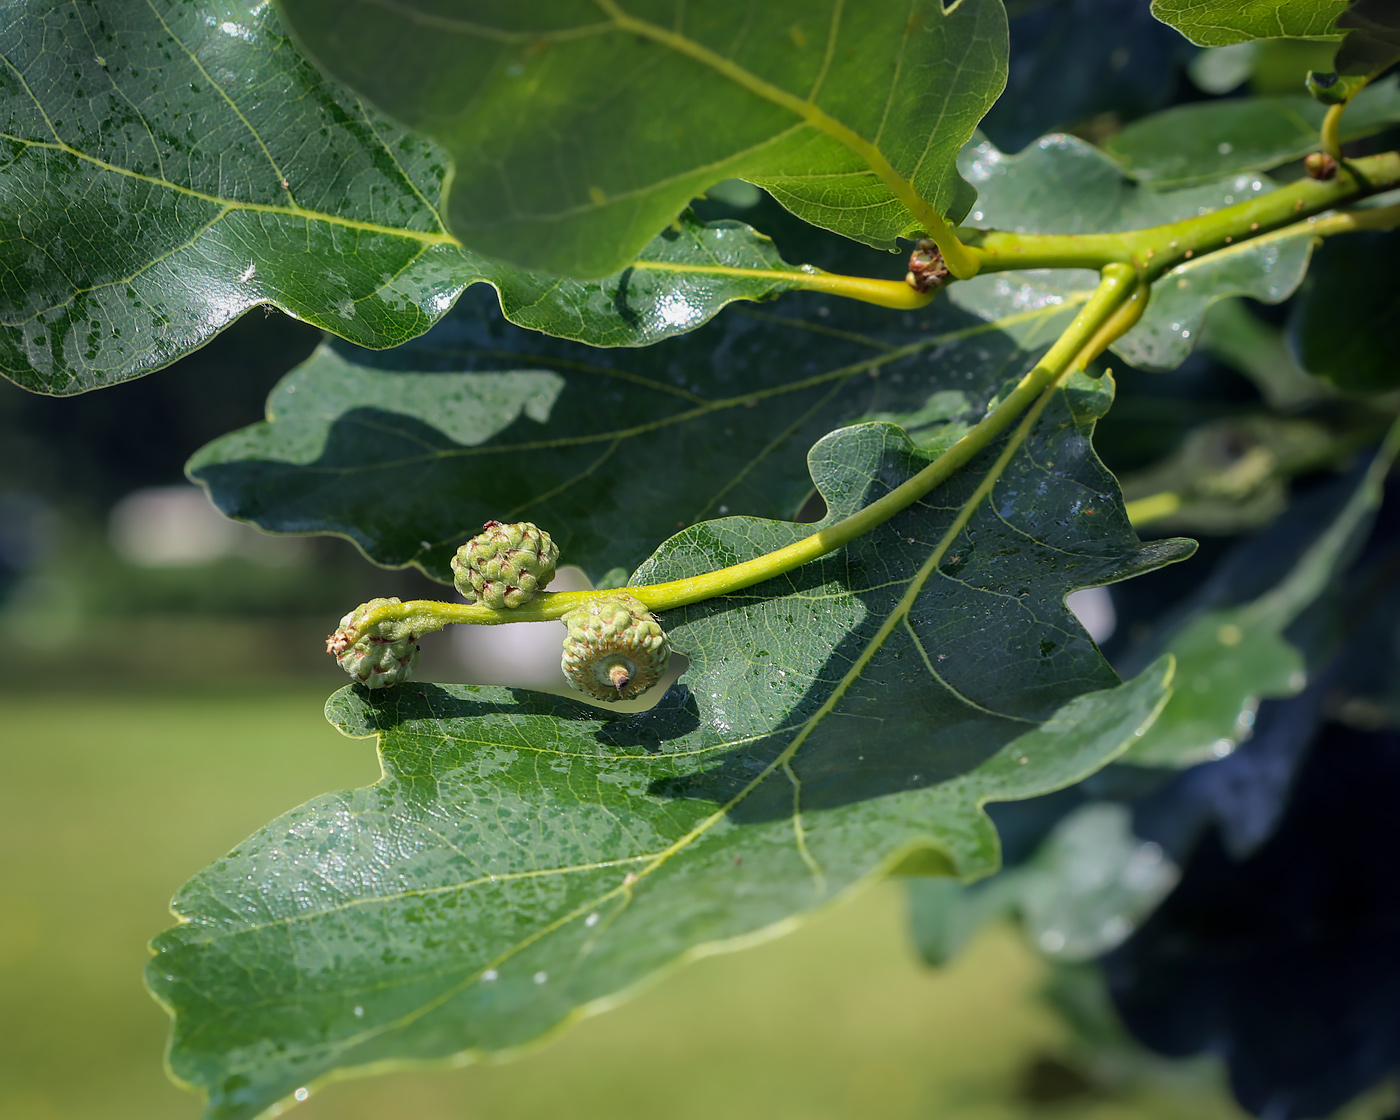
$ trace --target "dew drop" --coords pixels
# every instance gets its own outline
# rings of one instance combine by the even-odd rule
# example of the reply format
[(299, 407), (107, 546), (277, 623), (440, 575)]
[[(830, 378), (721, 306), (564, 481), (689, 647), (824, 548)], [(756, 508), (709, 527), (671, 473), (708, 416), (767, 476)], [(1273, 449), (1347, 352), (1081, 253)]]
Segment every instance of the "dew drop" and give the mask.
[(364, 1016), (364, 1009), (361, 1005), (356, 1005), (353, 1010), (354, 1017), (361, 1018)]
[(309, 1098), (309, 1091), (304, 1086), (296, 1089), (293, 1095), (295, 1100), (301, 1103)]
[(538, 985), (543, 984), (548, 980), (548, 973), (544, 970), (536, 972), (533, 976), (534, 983)]
[(494, 969), (489, 969), (482, 973), (481, 980), (484, 982), (492, 982), (498, 979), (498, 972)]

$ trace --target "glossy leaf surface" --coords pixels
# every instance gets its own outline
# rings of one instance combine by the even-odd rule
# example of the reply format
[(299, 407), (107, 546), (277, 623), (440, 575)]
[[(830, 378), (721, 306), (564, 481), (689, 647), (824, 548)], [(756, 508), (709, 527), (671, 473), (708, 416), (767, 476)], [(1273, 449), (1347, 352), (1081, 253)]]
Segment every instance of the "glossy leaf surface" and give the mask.
[(811, 281), (811, 274), (783, 264), (769, 240), (734, 222), (708, 227), (688, 215), (644, 245), (618, 274), (585, 284), (496, 265), (463, 250), (441, 223), (436, 209), (447, 158), (435, 145), (389, 124), (319, 76), (287, 41), (271, 6), (88, 3), (61, 5), (33, 1), (0, 32), (0, 50), (8, 64), (0, 89), (7, 157), (0, 183), (0, 369), (25, 387), (51, 393), (79, 392), (150, 372), (196, 348), (251, 307), (266, 303), (368, 347), (396, 346), (425, 331), (470, 283), (493, 283), (508, 317), (524, 326), (601, 345), (643, 345), (695, 327), (733, 299), (758, 299)]
[(662, 0), (553, 3), (545, 7), (491, 0), (466, 13), (424, 0), (389, 5), (335, 0), (283, 0), (300, 41), (326, 69), (390, 115), (444, 144), (455, 168), (444, 210), (447, 225), (473, 250), (529, 268), (573, 276), (602, 276), (618, 271), (695, 196), (723, 178), (739, 177), (764, 186), (799, 217), (873, 245), (888, 246), (923, 227), (911, 209), (914, 195), (956, 221), (972, 199), (956, 172), (954, 159), (1005, 83), (1006, 23), (1000, 0), (966, 0), (945, 10), (940, 0), (854, 5), (777, 0), (756, 6), (731, 1), (683, 8)]
[(567, 561), (598, 575), (618, 566), (631, 571), (652, 548), (683, 525), (732, 511), (772, 517), (792, 516), (811, 492), (805, 450), (833, 428), (864, 417), (900, 421), (927, 443), (976, 421), (1007, 380), (1021, 376), (1053, 336), (1058, 307), (985, 323), (943, 303), (902, 315), (812, 296), (790, 299), (775, 316), (732, 313), (686, 337), (641, 350), (600, 351), (512, 329), (485, 294), (468, 294), (444, 323), (420, 341), (384, 356), (327, 344), (283, 381), (269, 401), (269, 420), (220, 439), (196, 455), (187, 468), (226, 513), (278, 532), (332, 532), (348, 536), (379, 564), (417, 566), (446, 583), (454, 550), (487, 519), (532, 519), (550, 531)]
[[(968, 219), (977, 228), (1071, 234), (1139, 229), (1181, 220), (1262, 195), (1274, 185), (1261, 175), (1238, 176), (1208, 185), (1168, 191), (1152, 190), (1128, 177), (1108, 156), (1071, 136), (1048, 136), (1016, 156), (1006, 156), (987, 141), (964, 150), (962, 172), (980, 190), (977, 206)], [(1302, 280), (1311, 252), (1312, 236), (1305, 230), (1258, 237), (1183, 263), (1155, 283), (1148, 306), (1139, 324), (1112, 346), (1113, 352), (1139, 368), (1164, 370), (1177, 367), (1199, 341), (1204, 314), (1213, 302), (1236, 294), (1275, 304), (1288, 296)], [(1098, 281), (1092, 272), (1073, 268), (990, 274), (951, 286), (949, 301), (989, 318), (1083, 298)]]
[[(1109, 384), (1078, 377), (1053, 399), (1023, 446), (998, 467), (999, 444), (986, 449), (961, 474), (845, 549), (747, 591), (667, 613), (662, 620), (690, 669), (653, 710), (628, 716), (553, 697), (491, 689), (408, 684), (373, 694), (345, 689), (330, 702), (331, 719), (351, 735), (378, 734), (386, 777), (373, 788), (322, 797), (271, 825), (185, 887), (174, 906), (185, 922), (157, 940), (150, 984), (177, 1015), (171, 1065), (181, 1077), (210, 1091), (212, 1117), (249, 1117), (339, 1067), (478, 1054), (515, 1047), (689, 953), (768, 930), (903, 862), (972, 879), (996, 869), (999, 847), (981, 803), (1028, 797), (1072, 783), (1110, 760), (1141, 732), (1166, 697), (1166, 660), (1122, 686), (1063, 603), (1069, 589), (1122, 579), (1190, 553), (1189, 541), (1138, 542), (1088, 439), (1111, 394)], [(925, 464), (900, 428), (871, 423), (835, 432), (812, 449), (811, 471), (834, 519), (853, 513)], [(695, 526), (669, 541), (633, 576), (634, 582), (677, 579), (761, 554), (807, 535), (809, 526), (731, 517)], [(984, 502), (976, 492), (989, 471), (994, 482)]]
[(284, 38), (268, 6), (251, 13), (241, 5), (34, 3), (6, 21), (0, 40), (6, 64), (0, 86), (6, 149), (1, 195), (0, 368), (26, 386), (60, 394), (107, 384), (170, 362), (259, 302), (273, 303), (299, 317), (378, 346), (398, 343), (427, 328), (442, 288), (455, 295), (450, 275), (464, 263), (428, 202), (444, 167), (441, 155), (333, 91)]
[(1157, 18), (1174, 27), (1194, 43), (1204, 46), (1218, 46), (1264, 38), (1340, 38), (1336, 20), (1347, 10), (1348, 0), (1152, 0), (1151, 11)]
[[(1319, 149), (1319, 130), (1328, 107), (1306, 95), (1231, 99), (1178, 106), (1132, 123), (1108, 140), (1104, 149), (1122, 163), (1134, 178), (1160, 188), (1197, 184), (1228, 175), (1269, 169)], [(1345, 142), (1365, 137), (1400, 121), (1400, 79), (1392, 78), (1362, 91), (1351, 103), (1341, 119), (1340, 138)]]

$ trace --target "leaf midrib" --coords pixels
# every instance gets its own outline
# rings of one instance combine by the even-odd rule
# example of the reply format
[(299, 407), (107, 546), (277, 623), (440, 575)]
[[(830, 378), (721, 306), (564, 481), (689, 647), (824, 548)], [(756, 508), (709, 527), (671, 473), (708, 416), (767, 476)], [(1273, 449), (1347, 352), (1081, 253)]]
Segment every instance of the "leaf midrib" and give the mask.
[(303, 207), (298, 204), (282, 205), (223, 198), (178, 183), (125, 168), (84, 152), (61, 140), (45, 141), (0, 132), (0, 138), (28, 146), (59, 151), (89, 163), (103, 170), (155, 186), (223, 208), (225, 212), (244, 211), (271, 214), (304, 220), (321, 222), (360, 231), (400, 237), (430, 245), (448, 245), (462, 249), (462, 243), (450, 234), (421, 231), (335, 215)]

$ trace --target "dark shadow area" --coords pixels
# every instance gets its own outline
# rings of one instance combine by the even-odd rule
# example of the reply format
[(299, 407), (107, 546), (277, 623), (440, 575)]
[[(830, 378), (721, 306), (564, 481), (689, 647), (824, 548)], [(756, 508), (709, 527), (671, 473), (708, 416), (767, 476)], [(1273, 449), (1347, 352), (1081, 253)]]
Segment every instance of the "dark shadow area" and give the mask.
[(1297, 781), (1295, 796), (1276, 834), (1245, 861), (1231, 859), (1218, 832), (1211, 832), (1190, 861), (1181, 885), (1135, 937), (1103, 961), (1114, 1000), (1131, 1032), (1152, 1048), (1175, 1057), (1207, 1051), (1224, 1058), (1238, 1100), (1256, 1116), (1285, 1120), (1325, 1116), (1400, 1068), (1400, 818), (1400, 735), (1392, 731), (1369, 733), (1332, 724), (1325, 727)]
[[(619, 275), (618, 286), (613, 298), (613, 307), (619, 317), (630, 327), (634, 328), (642, 321), (642, 317), (633, 307), (630, 301), (629, 296), (634, 268), (628, 267)], [(664, 231), (660, 236), (665, 237), (669, 231)]]
[(5, 490), (33, 492), (47, 501), (64, 506), (79, 500), (90, 512), (101, 513), (133, 489), (181, 483), (185, 459), (198, 447), (237, 426), (262, 419), (267, 393), (284, 373), (308, 356), (321, 338), (321, 332), (282, 314), (252, 310), (202, 348), (164, 369), (112, 387), (72, 397), (36, 395), (0, 378), (0, 475)]
[(687, 685), (677, 681), (655, 706), (645, 711), (627, 716), (620, 716), (606, 723), (595, 732), (595, 737), (599, 743), (614, 749), (640, 748), (648, 754), (661, 753), (664, 744), (681, 739), (699, 729), (700, 723), (697, 701)]
[[(315, 388), (275, 397), (279, 418), (240, 458), (203, 462), (197, 473), (223, 511), (275, 531), (339, 533), (354, 539), (378, 564), (419, 566), (435, 579), (450, 580), (449, 561), (458, 544), (484, 521), (516, 508), (550, 530), (566, 561), (582, 564), (595, 578), (614, 567), (635, 568), (661, 541), (688, 524), (733, 513), (787, 520), (798, 513), (812, 493), (806, 451), (831, 429), (869, 417), (896, 418), (923, 408), (930, 395), (953, 384), (934, 351), (902, 357), (869, 377), (859, 364), (881, 355), (885, 343), (908, 344), (932, 324), (913, 312), (868, 341), (850, 302), (797, 294), (766, 307), (795, 317), (790, 325), (755, 320), (740, 307), (684, 337), (642, 348), (598, 349), (517, 329), (503, 320), (493, 290), (481, 285), (467, 291), (450, 314), (427, 335), (391, 351), (369, 352), (338, 341), (331, 345), (347, 360), (387, 375), (359, 390), (321, 369), (301, 373)], [(1012, 343), (989, 333), (978, 349), (982, 368), (964, 378), (969, 416), (1026, 363)], [(459, 375), (458, 395), (441, 393), (443, 416), (392, 407), (394, 373)], [(947, 303), (929, 311), (934, 329), (963, 330), (981, 321)], [(326, 441), (314, 461), (299, 464), (278, 459), (311, 441), (323, 425)], [(308, 415), (299, 403), (319, 393), (340, 415)]]
[[(1174, 31), (1151, 16), (1148, 6), (1136, 0), (1046, 0), (1042, 2), (1013, 1), (1008, 4), (1011, 49), (1006, 91), (980, 125), (1003, 151), (1015, 152), (1046, 132), (1078, 126), (1077, 131), (1104, 130), (1163, 106), (1179, 91), (1190, 91), (1181, 70), (1196, 50)], [(1111, 115), (1111, 122), (1095, 122), (1101, 114)]]

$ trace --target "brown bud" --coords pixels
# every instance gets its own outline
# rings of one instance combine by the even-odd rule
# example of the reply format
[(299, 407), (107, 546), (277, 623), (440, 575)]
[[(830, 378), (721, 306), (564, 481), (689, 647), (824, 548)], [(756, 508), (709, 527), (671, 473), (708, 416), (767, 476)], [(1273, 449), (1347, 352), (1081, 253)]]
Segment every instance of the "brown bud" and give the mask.
[(918, 241), (910, 256), (906, 281), (916, 291), (923, 293), (939, 290), (947, 280), (949, 273), (940, 251), (931, 239), (923, 238)]
[(1307, 155), (1304, 159), (1304, 167), (1307, 174), (1317, 180), (1330, 180), (1335, 177), (1338, 167), (1337, 161), (1330, 155), (1324, 152), (1314, 152)]

